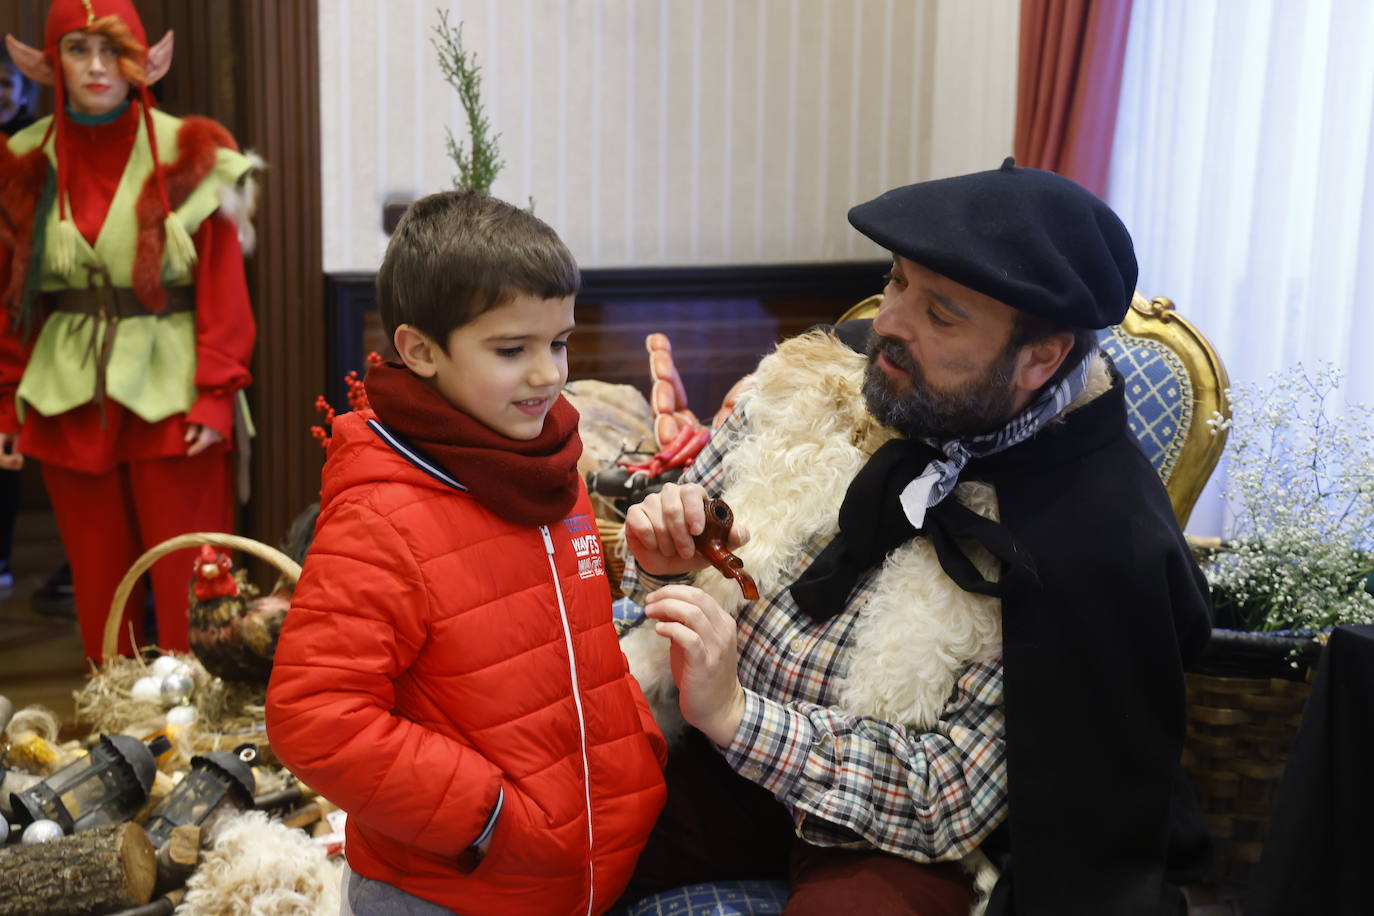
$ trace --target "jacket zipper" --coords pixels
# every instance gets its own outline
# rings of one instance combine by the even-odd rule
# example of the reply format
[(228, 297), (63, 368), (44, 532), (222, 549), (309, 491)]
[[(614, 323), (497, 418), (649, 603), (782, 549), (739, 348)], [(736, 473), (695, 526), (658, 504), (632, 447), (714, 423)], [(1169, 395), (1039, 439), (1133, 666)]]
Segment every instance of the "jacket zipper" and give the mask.
[(584, 801), (586, 808), (588, 835), (588, 916), (592, 916), (594, 901), (594, 850), (589, 770), (587, 751), (585, 719), (580, 697), (580, 687), (576, 667), (572, 634), (554, 555), (554, 545), (547, 526), (540, 526), (551, 572), (567, 650), (574, 702), (578, 718), (582, 765), (583, 769)]

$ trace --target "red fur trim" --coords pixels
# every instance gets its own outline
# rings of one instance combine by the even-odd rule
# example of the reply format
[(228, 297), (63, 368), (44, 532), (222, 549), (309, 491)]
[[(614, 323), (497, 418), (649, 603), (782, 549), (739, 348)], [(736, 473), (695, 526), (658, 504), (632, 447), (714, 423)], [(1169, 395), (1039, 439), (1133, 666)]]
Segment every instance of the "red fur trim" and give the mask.
[[(175, 163), (163, 166), (163, 177), (171, 207), (178, 208), (210, 173), (215, 166), (218, 148), (224, 147), (237, 151), (238, 147), (230, 134), (218, 123), (207, 118), (193, 116), (184, 118), (176, 136), (179, 156)], [(166, 294), (161, 282), (161, 269), (165, 242), (164, 213), (155, 175), (150, 174), (141, 189), (136, 205), (138, 231), (132, 275), (132, 285), (138, 299), (153, 312), (160, 312), (165, 305)]]
[(10, 272), (9, 281), (0, 300), (16, 316), (20, 308), (32, 246), (32, 236), (35, 210), (47, 176), (48, 162), (41, 146), (21, 156), (14, 155), (4, 144), (0, 142), (0, 246), (6, 250), (10, 259)]

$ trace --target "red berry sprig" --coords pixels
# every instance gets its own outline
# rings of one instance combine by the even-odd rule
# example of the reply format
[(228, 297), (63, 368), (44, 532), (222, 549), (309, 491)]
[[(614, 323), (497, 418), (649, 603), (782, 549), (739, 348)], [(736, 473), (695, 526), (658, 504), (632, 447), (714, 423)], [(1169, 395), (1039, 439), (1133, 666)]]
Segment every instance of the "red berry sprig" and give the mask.
[[(320, 413), (323, 418), (321, 425), (311, 425), (310, 430), (311, 435), (323, 448), (328, 449), (331, 439), (332, 424), (337, 414), (324, 396), (318, 395), (313, 405), (316, 412)], [(369, 409), (370, 405), (367, 396), (364, 383), (357, 370), (352, 370), (344, 378), (347, 389), (346, 400), (351, 410)], [(374, 351), (368, 354), (365, 361), (369, 369), (383, 363), (382, 357)]]

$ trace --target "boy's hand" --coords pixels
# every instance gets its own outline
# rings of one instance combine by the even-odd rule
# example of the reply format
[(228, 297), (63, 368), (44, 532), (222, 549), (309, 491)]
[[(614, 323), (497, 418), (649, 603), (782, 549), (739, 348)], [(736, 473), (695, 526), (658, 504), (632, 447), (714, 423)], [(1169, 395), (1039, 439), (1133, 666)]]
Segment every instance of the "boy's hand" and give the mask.
[(738, 728), (744, 711), (744, 692), (738, 677), (737, 640), (736, 623), (713, 598), (694, 586), (670, 585), (651, 593), (647, 598), (645, 614), (656, 621), (655, 632), (671, 641), (670, 658), (672, 675), (679, 689), (681, 712), (687, 723), (697, 728), (718, 746), (729, 746)]
[[(632, 507), (627, 514), (624, 529), (626, 544), (641, 569), (656, 576), (668, 576), (697, 571), (708, 567), (711, 563), (697, 553), (693, 538), (704, 530), (706, 522), (704, 504), (707, 492), (698, 484), (679, 485), (670, 483)], [(732, 550), (748, 541), (747, 529), (738, 521), (730, 531), (727, 546)]]

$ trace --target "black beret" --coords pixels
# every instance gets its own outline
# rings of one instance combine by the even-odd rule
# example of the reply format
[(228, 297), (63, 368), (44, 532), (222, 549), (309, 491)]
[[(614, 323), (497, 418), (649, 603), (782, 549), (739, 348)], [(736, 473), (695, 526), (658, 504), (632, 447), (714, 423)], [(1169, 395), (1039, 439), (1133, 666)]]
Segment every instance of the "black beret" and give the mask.
[(1128, 309), (1138, 275), (1132, 240), (1118, 217), (1104, 202), (1075, 182), (1048, 171), (1017, 167), (1009, 156), (1000, 169), (919, 183), (895, 189), (849, 210), (849, 221), (858, 231), (884, 247), (958, 283), (1063, 327), (1102, 328), (1119, 323)]

